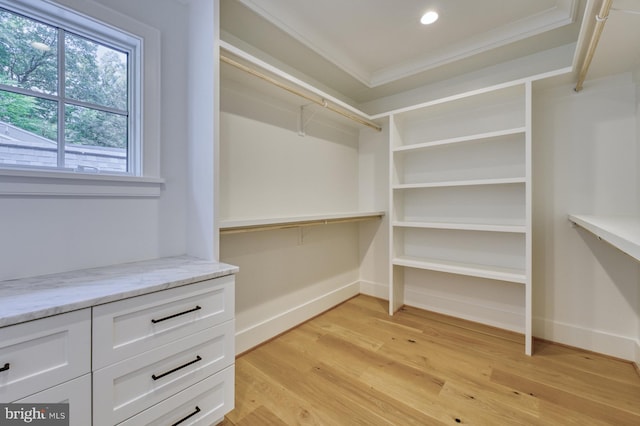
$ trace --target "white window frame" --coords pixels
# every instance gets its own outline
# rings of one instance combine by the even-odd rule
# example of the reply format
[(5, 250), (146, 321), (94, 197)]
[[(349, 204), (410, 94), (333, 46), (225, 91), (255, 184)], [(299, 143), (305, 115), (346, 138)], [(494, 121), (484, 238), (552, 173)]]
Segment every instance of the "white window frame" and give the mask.
[(5, 168), (0, 168), (0, 196), (7, 195), (48, 196), (52, 195), (75, 196), (159, 196), (164, 181), (160, 176), (160, 36), (159, 31), (92, 1), (79, 0), (0, 0), (0, 6), (8, 10), (64, 29), (97, 42), (129, 52), (130, 115), (128, 161), (130, 170), (129, 174), (119, 174), (103, 173), (97, 174), (51, 169), (46, 170)]

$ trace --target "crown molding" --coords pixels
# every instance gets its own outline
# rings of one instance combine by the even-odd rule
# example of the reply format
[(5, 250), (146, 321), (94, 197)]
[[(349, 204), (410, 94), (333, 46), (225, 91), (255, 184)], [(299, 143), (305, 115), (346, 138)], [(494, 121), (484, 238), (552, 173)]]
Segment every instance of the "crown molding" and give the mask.
[(474, 38), (473, 42), (457, 43), (420, 58), (377, 70), (369, 70), (352, 59), (348, 52), (328, 41), (323, 35), (301, 22), (293, 11), (283, 8), (277, 0), (238, 0), (244, 5), (294, 38), (368, 87), (373, 88), (453, 62), (463, 59), (561, 27), (575, 22), (578, 9), (579, 0), (557, 0), (554, 7), (484, 33)]

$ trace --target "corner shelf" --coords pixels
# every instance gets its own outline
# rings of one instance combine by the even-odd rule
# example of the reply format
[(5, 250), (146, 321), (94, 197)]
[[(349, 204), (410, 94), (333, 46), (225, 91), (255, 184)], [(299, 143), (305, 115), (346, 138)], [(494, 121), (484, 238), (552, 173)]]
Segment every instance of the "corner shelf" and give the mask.
[(605, 241), (640, 262), (640, 217), (630, 216), (604, 216), (582, 215), (568, 215), (571, 222), (592, 233), (597, 237)]
[(380, 219), (384, 218), (385, 212), (381, 211), (370, 211), (366, 212), (354, 212), (318, 215), (263, 218), (232, 220), (224, 220), (220, 222), (220, 235), (246, 232), (280, 229), (295, 228), (307, 226), (312, 226)]

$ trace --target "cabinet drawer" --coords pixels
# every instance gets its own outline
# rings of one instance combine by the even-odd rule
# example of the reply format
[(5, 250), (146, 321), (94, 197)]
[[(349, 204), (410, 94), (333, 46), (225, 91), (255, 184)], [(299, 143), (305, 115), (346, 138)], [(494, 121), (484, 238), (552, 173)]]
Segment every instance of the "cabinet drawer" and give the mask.
[(234, 363), (234, 321), (229, 321), (223, 324), (204, 330), (161, 347), (109, 366), (94, 372), (93, 380), (94, 398), (93, 410), (94, 416), (94, 426), (105, 425), (111, 426), (128, 418), (219, 371)]
[(233, 318), (234, 310), (234, 276), (233, 275), (175, 288), (93, 307), (93, 335), (101, 337), (93, 340), (93, 366), (94, 370), (153, 349), (185, 336), (224, 322)]
[(226, 413), (232, 410), (234, 406), (234, 366), (230, 366), (224, 370), (199, 382), (187, 389), (121, 423), (120, 426), (162, 426), (178, 424), (183, 425), (194, 425), (209, 426), (220, 422)]
[(86, 374), (80, 377), (48, 389), (14, 402), (19, 403), (69, 403), (69, 412), (70, 426), (86, 426), (91, 424), (91, 374)]
[(85, 309), (14, 325), (0, 328), (0, 368), (4, 369), (0, 374), (0, 402), (14, 401), (90, 372), (91, 348), (90, 309)]

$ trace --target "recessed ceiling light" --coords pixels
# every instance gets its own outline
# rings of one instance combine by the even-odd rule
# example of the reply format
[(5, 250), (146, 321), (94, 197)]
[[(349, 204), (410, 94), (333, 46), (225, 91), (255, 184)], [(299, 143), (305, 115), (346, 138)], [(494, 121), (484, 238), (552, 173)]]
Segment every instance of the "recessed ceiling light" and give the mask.
[(420, 22), (424, 25), (428, 25), (433, 23), (437, 21), (439, 16), (437, 12), (433, 11), (428, 11), (421, 17)]

